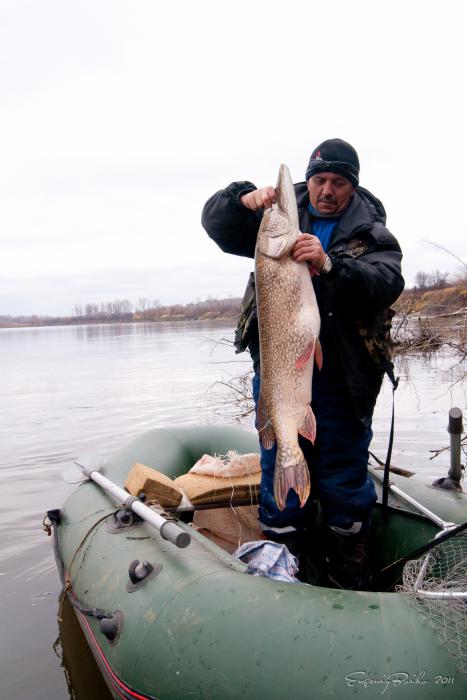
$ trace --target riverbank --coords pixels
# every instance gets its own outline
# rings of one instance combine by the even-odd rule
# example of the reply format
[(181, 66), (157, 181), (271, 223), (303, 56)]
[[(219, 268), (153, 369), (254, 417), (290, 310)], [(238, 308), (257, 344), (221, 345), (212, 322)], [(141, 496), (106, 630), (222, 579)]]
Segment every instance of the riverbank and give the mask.
[(396, 314), (393, 324), (392, 335), (394, 354), (430, 353), (445, 347), (456, 353), (461, 361), (467, 357), (467, 276), (449, 286), (439, 289), (414, 289), (404, 291), (394, 306)]
[(412, 315), (435, 316), (443, 314), (462, 314), (467, 308), (467, 275), (450, 285), (437, 289), (422, 289), (414, 288), (405, 290), (401, 295), (393, 307), (398, 315)]
[(84, 313), (80, 306), (73, 315), (61, 317), (41, 316), (36, 315), (15, 317), (11, 316), (0, 316), (0, 328), (17, 328), (103, 324), (114, 324), (152, 322), (162, 323), (171, 322), (204, 321), (235, 322), (240, 311), (241, 298), (228, 298), (226, 299), (208, 299), (183, 305), (181, 304), (166, 306), (158, 305), (148, 306), (131, 310), (129, 301), (114, 302), (86, 305)]
[[(17, 328), (95, 324), (116, 324), (120, 323), (208, 321), (235, 322), (240, 312), (241, 298), (228, 298), (226, 299), (209, 299), (183, 305), (181, 304), (166, 306), (156, 304), (145, 308), (137, 308), (132, 312), (130, 304), (127, 300), (86, 305), (84, 309), (80, 307), (70, 316), (57, 317), (32, 315), (15, 317), (11, 316), (0, 316), (0, 328)], [(467, 275), (450, 285), (439, 289), (422, 289), (414, 288), (405, 290), (393, 306), (398, 317), (421, 316), (462, 315), (467, 308)]]

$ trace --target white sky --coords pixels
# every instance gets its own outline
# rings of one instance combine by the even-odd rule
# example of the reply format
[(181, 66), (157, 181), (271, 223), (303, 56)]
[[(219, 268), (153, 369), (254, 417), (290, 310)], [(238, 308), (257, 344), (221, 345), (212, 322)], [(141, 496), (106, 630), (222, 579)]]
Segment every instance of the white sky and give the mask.
[(437, 241), (467, 261), (467, 238), (465, 234), (466, 147), (465, 28), (461, 1), (337, 0), (327, 2), (188, 0), (1, 0), (0, 13), (0, 314), (68, 314), (75, 304), (145, 296), (168, 304), (213, 296), (242, 295), (251, 261), (222, 254), (200, 226), (201, 207), (210, 195), (233, 180), (249, 179), (259, 186), (274, 183), (280, 162), (288, 164), (295, 182), (303, 179), (310, 152), (322, 139), (344, 137), (358, 149), (361, 163), (361, 182), (385, 203), (390, 230), (397, 236), (405, 253), (404, 272), (409, 284), (418, 270), (461, 271), (455, 259), (421, 240)]

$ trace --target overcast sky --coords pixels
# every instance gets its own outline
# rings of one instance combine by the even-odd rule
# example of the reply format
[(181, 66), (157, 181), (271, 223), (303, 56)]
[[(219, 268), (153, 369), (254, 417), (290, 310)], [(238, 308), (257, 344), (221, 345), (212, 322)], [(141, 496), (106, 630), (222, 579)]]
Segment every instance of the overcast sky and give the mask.
[(279, 163), (287, 163), (295, 181), (302, 180), (311, 150), (325, 138), (338, 137), (351, 141), (360, 155), (362, 183), (385, 203), (390, 230), (397, 236), (404, 251), (404, 273), (409, 284), (418, 270), (461, 271), (458, 261), (423, 240), (436, 241), (467, 261), (465, 207), (467, 148), (466, 144), (465, 35), (462, 6), (458, 1), (336, 0), (332, 2), (216, 1), (101, 0), (2, 0), (0, 7), (0, 314), (68, 314), (76, 304), (126, 298), (134, 302), (142, 296), (168, 304), (213, 296), (242, 295), (251, 261), (222, 254), (199, 225), (202, 206), (211, 194), (234, 180), (249, 179), (259, 186), (275, 183)]

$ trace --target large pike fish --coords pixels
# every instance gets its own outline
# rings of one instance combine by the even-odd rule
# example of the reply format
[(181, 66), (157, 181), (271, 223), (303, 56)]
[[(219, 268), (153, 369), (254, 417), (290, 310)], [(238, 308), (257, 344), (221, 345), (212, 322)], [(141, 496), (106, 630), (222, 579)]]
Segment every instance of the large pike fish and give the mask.
[(277, 204), (264, 212), (257, 239), (255, 256), (256, 286), (260, 347), (261, 383), (257, 415), (259, 437), (264, 448), (269, 449), (277, 442), (277, 451), (274, 475), (274, 496), (279, 509), (284, 510), (289, 489), (295, 490), (303, 507), (310, 493), (310, 479), (309, 470), (298, 441), (299, 434), (314, 442), (316, 434), (316, 421), (310, 404), (314, 358), (321, 367), (321, 351), (319, 343), (320, 317), (309, 268), (306, 262), (297, 263), (289, 256), (300, 232), (294, 187), (288, 168), (281, 164), (276, 189)]

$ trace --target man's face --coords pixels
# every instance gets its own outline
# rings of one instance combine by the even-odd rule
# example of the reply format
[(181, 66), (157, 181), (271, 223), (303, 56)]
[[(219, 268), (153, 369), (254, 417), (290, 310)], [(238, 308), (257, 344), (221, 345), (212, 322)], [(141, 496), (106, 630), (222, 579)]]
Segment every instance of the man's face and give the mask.
[(322, 172), (314, 175), (308, 179), (307, 184), (310, 201), (315, 210), (323, 215), (330, 214), (330, 215), (337, 214), (345, 210), (348, 205), (353, 193), (355, 189), (351, 182), (346, 178), (338, 174), (330, 172)]

